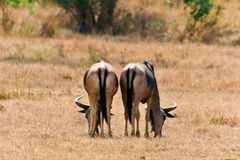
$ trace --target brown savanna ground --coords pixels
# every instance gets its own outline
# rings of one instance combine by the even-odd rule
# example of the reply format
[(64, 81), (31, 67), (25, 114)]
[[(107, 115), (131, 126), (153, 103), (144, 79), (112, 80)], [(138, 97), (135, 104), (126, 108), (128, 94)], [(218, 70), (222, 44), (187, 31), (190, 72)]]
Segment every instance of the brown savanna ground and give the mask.
[[(123, 38), (77, 36), (70, 39), (41, 39), (35, 38), (31, 39), (4, 37), (0, 37), (0, 159), (98, 159), (215, 159), (232, 159), (240, 159), (240, 72), (240, 47), (211, 46), (200, 44), (168, 44), (133, 40), (129, 41)], [(154, 139), (152, 133), (149, 139), (144, 139), (144, 112), (143, 105), (140, 106), (141, 114), (141, 138), (124, 137), (124, 124), (123, 107), (119, 90), (114, 98), (112, 112), (115, 114), (112, 119), (113, 139), (107, 136), (91, 138), (87, 135), (87, 123), (83, 114), (78, 113), (79, 109), (73, 102), (76, 97), (85, 93), (82, 82), (84, 72), (98, 57), (103, 57), (113, 65), (118, 75), (124, 65), (130, 62), (136, 62), (148, 59), (154, 62), (160, 94), (162, 107), (170, 105), (172, 99), (178, 104), (178, 108), (173, 112), (178, 116), (174, 119), (168, 119), (165, 124), (162, 137)], [(83, 101), (88, 103), (87, 96)], [(108, 129), (105, 128), (105, 135)]]

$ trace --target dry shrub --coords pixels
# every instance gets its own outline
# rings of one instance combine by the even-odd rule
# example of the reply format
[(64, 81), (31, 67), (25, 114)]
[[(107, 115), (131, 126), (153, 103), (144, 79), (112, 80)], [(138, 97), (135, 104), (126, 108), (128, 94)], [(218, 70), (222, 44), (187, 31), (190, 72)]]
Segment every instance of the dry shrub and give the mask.
[(4, 18), (4, 24), (2, 24), (4, 30), (9, 30), (12, 34), (29, 37), (34, 36), (53, 37), (59, 29), (60, 28), (65, 28), (69, 22), (70, 21), (69, 14), (66, 14), (59, 6), (52, 4), (47, 4), (48, 6), (43, 8), (42, 3), (44, 2), (38, 2), (27, 6), (25, 6), (18, 8), (12, 8), (8, 9), (8, 13), (3, 15), (7, 18)]
[[(61, 10), (60, 12), (59, 10), (59, 14), (55, 15), (50, 15), (50, 16), (46, 18), (45, 22), (43, 22), (40, 30), (40, 36), (43, 37), (50, 38), (54, 36), (57, 28), (59, 28), (61, 26), (66, 24), (66, 19), (65, 21), (66, 16), (63, 16)], [(61, 16), (62, 14), (62, 17), (59, 16)]]
[(131, 4), (130, 2), (118, 7), (115, 13), (114, 25), (113, 28), (114, 34), (121, 34), (126, 35), (132, 33), (140, 36), (145, 38), (163, 41), (169, 41), (186, 40), (202, 42), (209, 43), (216, 42), (219, 36), (219, 32), (220, 26), (218, 26), (218, 23), (220, 12), (222, 9), (220, 5), (216, 3), (211, 10), (208, 15), (204, 17), (201, 21), (196, 21), (192, 20), (192, 17), (187, 15), (188, 11), (187, 7), (183, 5), (185, 3), (178, 1), (165, 1), (165, 5), (163, 2), (153, 3), (147, 3), (147, 6), (143, 1), (139, 1), (137, 7), (133, 9), (129, 6), (126, 6)]
[[(143, 28), (143, 32), (146, 36), (151, 37), (158, 40), (168, 40), (168, 30), (169, 24), (167, 22), (165, 17), (157, 14), (151, 14), (153, 15), (143, 16), (143, 21), (145, 21), (145, 27)], [(140, 14), (139, 16), (141, 16)]]
[(10, 14), (8, 7), (4, 6), (3, 5), (2, 12), (2, 21), (1, 19), (2, 23), (2, 26), (4, 31), (6, 32), (10, 32), (12, 29), (14, 25), (14, 21), (12, 20), (12, 16)]
[(50, 25), (50, 24), (46, 22), (42, 24), (41, 30), (40, 33), (41, 31), (40, 36), (43, 37), (47, 37), (45, 38), (49, 37), (53, 37), (55, 33), (55, 31), (54, 26)]
[(115, 13), (113, 25), (113, 34), (116, 35), (124, 35), (130, 33), (134, 30), (134, 17), (132, 13), (129, 10), (121, 8), (119, 9), (118, 9)]
[(140, 9), (133, 11), (131, 11), (127, 9), (120, 8), (115, 12), (115, 16), (113, 27), (113, 34), (116, 35), (120, 35), (135, 34), (144, 37), (152, 38), (160, 40), (164, 40), (167, 36), (168, 29), (169, 25), (166, 20), (165, 17), (159, 14), (153, 13), (147, 13), (144, 9)]

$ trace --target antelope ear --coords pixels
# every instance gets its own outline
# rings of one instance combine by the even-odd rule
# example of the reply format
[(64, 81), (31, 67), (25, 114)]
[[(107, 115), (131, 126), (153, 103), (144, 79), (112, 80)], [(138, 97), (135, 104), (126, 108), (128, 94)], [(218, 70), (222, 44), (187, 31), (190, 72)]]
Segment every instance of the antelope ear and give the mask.
[(77, 112), (83, 113), (86, 113), (88, 111), (86, 110), (81, 110)]
[(165, 112), (166, 116), (169, 118), (175, 118), (176, 116), (171, 114), (167, 112)]
[(176, 109), (177, 108), (177, 104), (173, 101), (173, 105), (172, 105), (167, 108), (165, 108), (163, 109), (165, 113), (168, 112), (169, 112)]
[(164, 108), (163, 110), (165, 113), (167, 117), (171, 118), (175, 118), (176, 116), (169, 113), (171, 111), (176, 109), (177, 108), (177, 104), (173, 101), (173, 105), (172, 105), (168, 108)]

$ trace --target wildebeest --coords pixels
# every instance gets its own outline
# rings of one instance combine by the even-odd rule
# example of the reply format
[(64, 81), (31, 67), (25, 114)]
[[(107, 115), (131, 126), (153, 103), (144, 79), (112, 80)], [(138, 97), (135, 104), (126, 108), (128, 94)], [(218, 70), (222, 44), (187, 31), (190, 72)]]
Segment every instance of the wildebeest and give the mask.
[(125, 135), (128, 136), (128, 119), (132, 126), (131, 135), (135, 135), (135, 118), (137, 123), (136, 132), (136, 136), (140, 137), (139, 124), (140, 115), (138, 107), (140, 103), (147, 103), (147, 106), (145, 120), (146, 120), (145, 137), (149, 137), (148, 126), (149, 120), (151, 123), (153, 132), (155, 133), (154, 138), (158, 135), (161, 136), (162, 130), (163, 125), (166, 117), (175, 117), (169, 113), (169, 112), (175, 109), (176, 105), (169, 108), (163, 109), (160, 106), (160, 100), (157, 83), (155, 76), (153, 64), (149, 61), (145, 60), (140, 63), (130, 63), (122, 70), (120, 78), (120, 84), (122, 96), (122, 100), (124, 105), (125, 113), (124, 112), (125, 118)]
[(90, 68), (84, 75), (84, 85), (85, 89), (87, 92), (91, 108), (90, 114), (91, 118), (90, 127), (90, 136), (94, 136), (95, 135), (96, 127), (97, 129), (98, 120), (100, 117), (101, 135), (104, 135), (104, 128), (103, 126), (104, 122), (103, 118), (107, 121), (108, 129), (108, 134), (111, 138), (112, 135), (111, 126), (110, 118), (111, 120), (110, 111), (113, 98), (113, 97), (116, 93), (118, 88), (118, 80), (116, 75), (111, 65), (107, 63), (102, 60), (101, 60), (97, 63), (93, 64)]
[[(78, 97), (75, 99), (75, 104), (76, 104), (83, 110), (78, 111), (81, 113), (85, 113), (85, 116), (87, 120), (88, 126), (88, 133), (90, 133), (91, 115), (90, 117), (91, 110), (91, 106), (89, 105), (84, 104), (80, 102), (80, 99), (84, 97), (82, 96)], [(97, 117), (98, 117), (97, 120), (97, 124), (96, 131), (95, 131), (98, 135), (99, 133), (98, 127), (100, 127), (100, 113), (98, 110)], [(111, 116), (113, 115), (111, 112)]]

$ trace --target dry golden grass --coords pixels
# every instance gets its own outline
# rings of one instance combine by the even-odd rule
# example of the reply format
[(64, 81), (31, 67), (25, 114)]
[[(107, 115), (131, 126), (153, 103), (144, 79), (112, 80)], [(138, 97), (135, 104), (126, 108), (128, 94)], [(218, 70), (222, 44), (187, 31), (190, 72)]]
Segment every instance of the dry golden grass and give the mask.
[[(211, 46), (199, 44), (170, 44), (142, 41), (137, 39), (130, 41), (121, 37), (112, 38), (106, 37), (75, 36), (71, 39), (40, 39), (36, 38), (28, 39), (12, 37), (0, 37), (0, 89), (0, 95), (9, 95), (9, 98), (0, 98), (0, 159), (106, 159), (239, 159), (240, 155), (240, 111), (239, 107), (240, 99), (240, 72), (239, 47), (233, 47)], [(124, 138), (124, 117), (120, 89), (114, 99), (112, 112), (115, 114), (112, 119), (113, 138), (103, 137), (90, 138), (87, 134), (87, 123), (84, 116), (78, 113), (78, 109), (74, 102), (75, 97), (85, 93), (82, 82), (83, 74), (88, 66), (98, 58), (103, 56), (113, 65), (118, 75), (125, 64), (129, 62), (135, 62), (148, 59), (154, 62), (159, 87), (162, 107), (169, 105), (172, 99), (177, 102), (178, 108), (174, 112), (178, 118), (167, 120), (164, 126), (163, 137), (154, 139), (152, 134), (150, 139), (143, 138), (144, 128), (144, 110), (142, 105), (140, 106), (141, 116), (141, 138)], [(87, 96), (83, 101), (88, 103)]]

